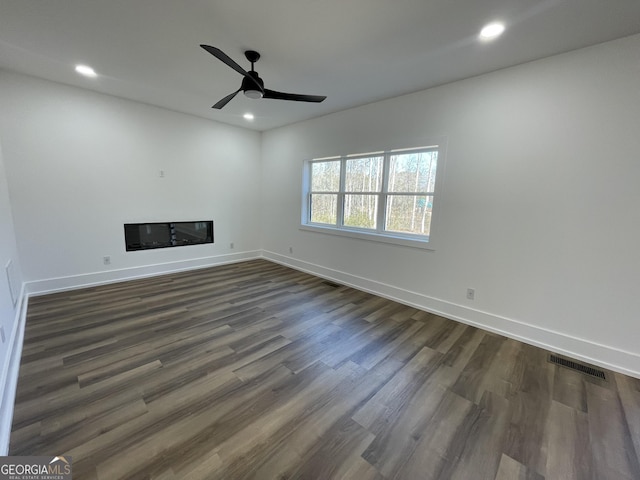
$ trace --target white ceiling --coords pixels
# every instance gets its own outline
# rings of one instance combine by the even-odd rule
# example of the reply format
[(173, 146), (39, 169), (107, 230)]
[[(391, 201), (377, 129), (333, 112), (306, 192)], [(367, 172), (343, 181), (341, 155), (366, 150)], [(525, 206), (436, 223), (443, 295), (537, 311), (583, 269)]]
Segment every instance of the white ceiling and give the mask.
[[(640, 32), (640, 0), (218, 0), (0, 0), (0, 67), (257, 130), (265, 130), (352, 107), (395, 96)], [(263, 55), (256, 68), (268, 88), (280, 91), (329, 96), (322, 104), (247, 99), (241, 93), (220, 112), (210, 108), (216, 101), (239, 88), (242, 77), (198, 46), (202, 43), (219, 47), (244, 68), (250, 67), (242, 52), (253, 48)], [(477, 41), (477, 34), (483, 25), (497, 19), (507, 24), (506, 34), (491, 43)], [(90, 64), (100, 75), (95, 79), (82, 78), (72, 70), (76, 63)], [(241, 118), (245, 112), (254, 112), (256, 119), (250, 123)]]

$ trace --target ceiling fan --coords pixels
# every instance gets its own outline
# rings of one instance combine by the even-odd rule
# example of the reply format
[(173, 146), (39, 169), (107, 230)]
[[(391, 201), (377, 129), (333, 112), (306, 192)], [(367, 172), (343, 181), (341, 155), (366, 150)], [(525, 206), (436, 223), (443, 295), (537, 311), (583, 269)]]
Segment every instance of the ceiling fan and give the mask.
[(241, 91), (249, 98), (255, 99), (262, 98), (284, 100), (319, 103), (325, 100), (327, 96), (307, 95), (280, 92), (264, 88), (264, 83), (257, 73), (254, 69), (254, 63), (258, 61), (261, 55), (257, 52), (252, 50), (245, 51), (245, 56), (251, 64), (251, 70), (247, 72), (233, 60), (218, 48), (207, 45), (199, 45), (205, 50), (239, 73), (244, 76), (240, 88), (234, 92), (218, 101), (212, 108), (221, 109)]

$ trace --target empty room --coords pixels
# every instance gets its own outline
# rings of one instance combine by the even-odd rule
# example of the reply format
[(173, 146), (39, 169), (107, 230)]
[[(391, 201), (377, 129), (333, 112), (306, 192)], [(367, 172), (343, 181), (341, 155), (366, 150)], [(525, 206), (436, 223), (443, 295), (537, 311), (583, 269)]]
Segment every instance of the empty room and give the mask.
[(640, 4), (636, 1), (290, 1), (193, 2), (0, 0), (0, 478), (149, 479), (325, 479), (382, 480), (640, 479)]

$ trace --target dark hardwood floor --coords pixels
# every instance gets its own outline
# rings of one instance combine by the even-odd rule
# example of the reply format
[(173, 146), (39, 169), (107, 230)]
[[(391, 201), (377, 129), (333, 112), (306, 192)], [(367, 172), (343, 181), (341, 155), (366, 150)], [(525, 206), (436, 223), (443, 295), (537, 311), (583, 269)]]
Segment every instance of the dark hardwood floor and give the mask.
[(75, 479), (126, 479), (471, 479), (475, 480), (548, 479), (640, 479), (640, 380), (607, 371), (606, 382), (548, 362), (543, 350), (346, 287), (334, 287), (319, 279), (263, 260), (31, 298), (29, 306), (11, 441), (11, 455), (71, 455)]

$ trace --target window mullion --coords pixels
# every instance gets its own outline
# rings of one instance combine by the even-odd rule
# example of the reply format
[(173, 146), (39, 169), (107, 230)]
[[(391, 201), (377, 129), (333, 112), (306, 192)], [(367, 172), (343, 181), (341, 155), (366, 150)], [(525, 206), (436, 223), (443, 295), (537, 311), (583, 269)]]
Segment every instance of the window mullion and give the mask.
[(306, 165), (306, 169), (303, 174), (303, 179), (305, 186), (308, 190), (306, 196), (306, 210), (303, 214), (303, 218), (305, 218), (306, 223), (311, 223), (312, 201), (312, 167), (313, 163), (309, 161)]
[(386, 220), (386, 216), (388, 185), (390, 161), (390, 156), (389, 152), (385, 152), (383, 158), (383, 173), (381, 193), (379, 195), (379, 206), (377, 214), (377, 232), (382, 233), (385, 231)]
[(346, 174), (346, 157), (341, 157), (340, 164), (340, 176), (338, 197), (337, 204), (338, 211), (337, 214), (337, 227), (344, 227), (344, 204), (345, 196)]

